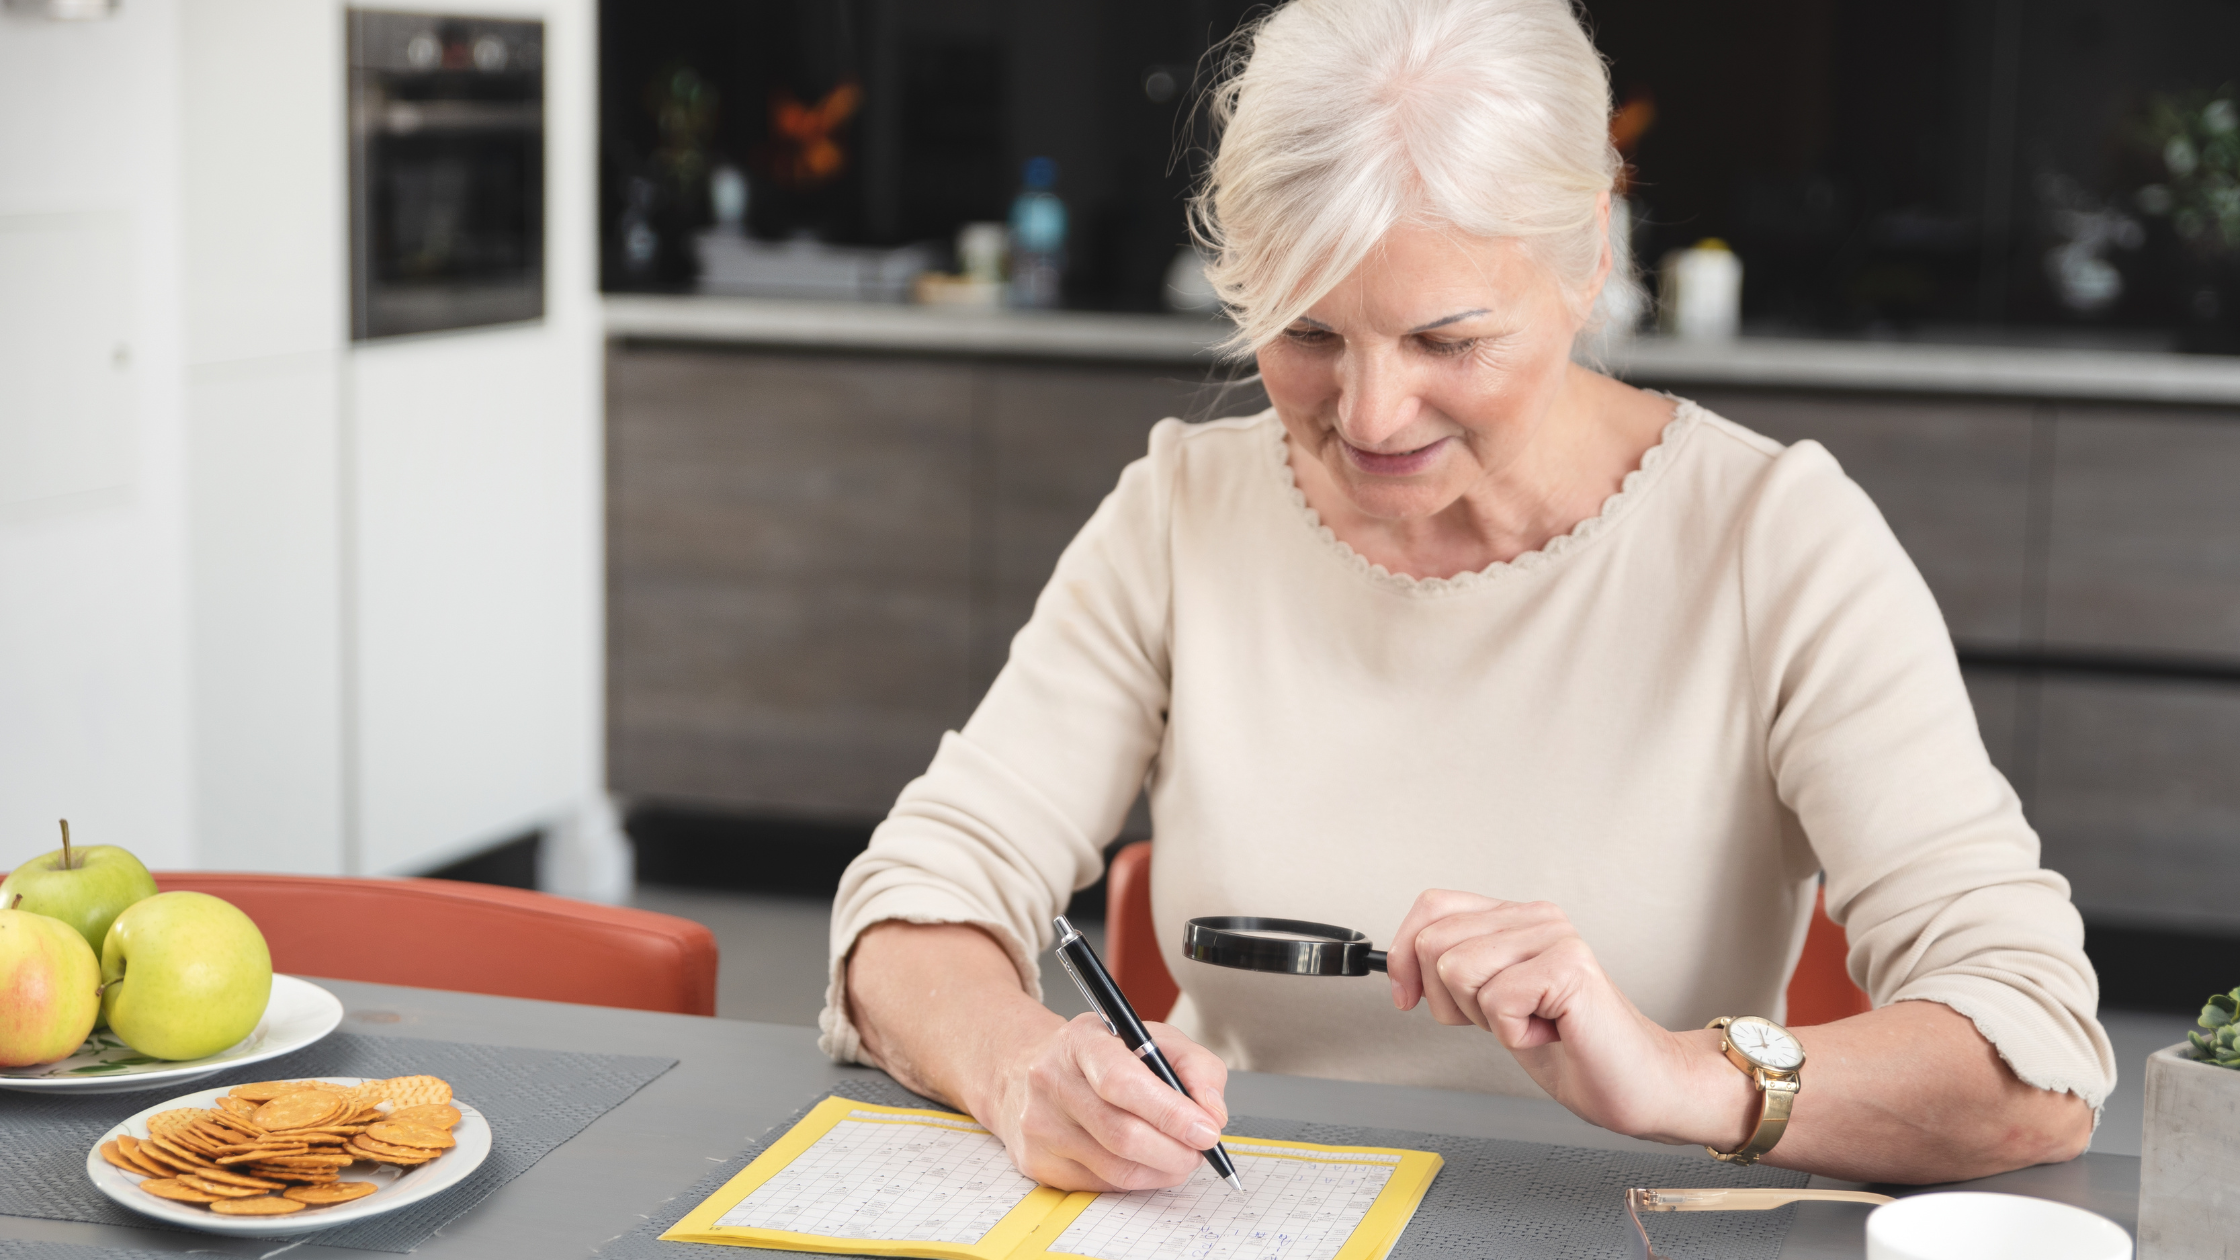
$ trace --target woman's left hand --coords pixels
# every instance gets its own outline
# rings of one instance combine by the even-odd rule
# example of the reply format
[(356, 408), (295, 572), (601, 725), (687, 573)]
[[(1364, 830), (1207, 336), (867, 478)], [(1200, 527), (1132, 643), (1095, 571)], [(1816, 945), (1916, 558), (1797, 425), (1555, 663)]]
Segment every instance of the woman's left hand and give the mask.
[(1407, 1011), (1423, 1000), (1442, 1025), (1474, 1024), (1492, 1033), (1545, 1091), (1580, 1117), (1607, 1129), (1653, 1140), (1734, 1148), (1747, 1139), (1752, 1083), (1719, 1054), (1716, 1030), (1669, 1031), (1648, 1019), (1616, 988), (1563, 912), (1553, 904), (1508, 902), (1462, 892), (1431, 889), (1419, 896), (1392, 940), (1387, 962), (1395, 1006)]

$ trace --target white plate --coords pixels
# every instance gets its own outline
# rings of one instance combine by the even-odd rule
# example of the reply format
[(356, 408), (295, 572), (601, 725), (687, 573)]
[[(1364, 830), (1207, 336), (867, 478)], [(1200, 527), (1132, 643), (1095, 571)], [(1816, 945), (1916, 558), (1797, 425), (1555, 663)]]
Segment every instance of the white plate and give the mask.
[(42, 1092), (113, 1093), (179, 1086), (226, 1069), (276, 1057), (310, 1045), (334, 1030), (343, 1018), (343, 1006), (336, 997), (319, 986), (291, 976), (275, 974), (264, 1017), (246, 1038), (228, 1049), (201, 1059), (174, 1062), (149, 1059), (125, 1045), (106, 1029), (97, 1030), (74, 1055), (58, 1061), (29, 1067), (0, 1069), (0, 1089)]
[[(127, 1132), (138, 1139), (146, 1136), (149, 1117), (174, 1108), (211, 1108), (224, 1089), (210, 1089), (170, 1099), (148, 1108), (104, 1133), (87, 1154), (87, 1173), (97, 1188), (122, 1206), (168, 1223), (215, 1233), (254, 1236), (279, 1236), (309, 1233), (380, 1215), (425, 1199), (459, 1182), (483, 1162), (491, 1149), (491, 1132), (485, 1118), (472, 1107), (455, 1099), (450, 1103), (463, 1117), (452, 1131), (457, 1145), (438, 1158), (411, 1170), (382, 1164), (369, 1173), (363, 1163), (344, 1170), (345, 1180), (374, 1181), (383, 1188), (351, 1202), (279, 1216), (259, 1217), (221, 1216), (202, 1206), (162, 1199), (137, 1188), (144, 1177), (128, 1174), (108, 1163), (99, 1153), (99, 1145)], [(319, 1079), (352, 1086), (364, 1078), (332, 1077)]]

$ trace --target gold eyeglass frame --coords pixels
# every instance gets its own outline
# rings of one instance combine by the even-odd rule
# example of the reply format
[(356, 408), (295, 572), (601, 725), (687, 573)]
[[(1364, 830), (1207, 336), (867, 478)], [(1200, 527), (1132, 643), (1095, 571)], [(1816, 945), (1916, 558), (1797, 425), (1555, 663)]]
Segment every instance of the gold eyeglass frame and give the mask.
[(1640, 1218), (1640, 1212), (1765, 1211), (1799, 1202), (1816, 1201), (1880, 1205), (1895, 1202), (1890, 1196), (1861, 1191), (1760, 1188), (1647, 1189), (1633, 1188), (1625, 1191), (1627, 1213), (1633, 1229), (1629, 1239), (1632, 1260), (1672, 1260), (1654, 1247)]

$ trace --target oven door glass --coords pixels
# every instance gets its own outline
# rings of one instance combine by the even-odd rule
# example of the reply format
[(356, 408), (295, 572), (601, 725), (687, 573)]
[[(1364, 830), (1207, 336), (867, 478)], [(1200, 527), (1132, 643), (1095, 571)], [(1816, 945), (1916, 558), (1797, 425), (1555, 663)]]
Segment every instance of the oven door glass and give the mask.
[(353, 338), (358, 340), (540, 319), (544, 308), (544, 162), (542, 24), (354, 10), (349, 14)]

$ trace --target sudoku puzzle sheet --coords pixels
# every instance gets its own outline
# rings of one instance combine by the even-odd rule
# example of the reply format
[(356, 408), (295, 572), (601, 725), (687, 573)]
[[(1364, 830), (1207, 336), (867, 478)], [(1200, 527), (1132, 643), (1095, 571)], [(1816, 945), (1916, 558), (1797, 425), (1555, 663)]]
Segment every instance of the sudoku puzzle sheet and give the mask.
[(1364, 1153), (1306, 1153), (1230, 1140), (1225, 1143), (1247, 1192), (1240, 1196), (1204, 1169), (1180, 1186), (1164, 1190), (1100, 1195), (1046, 1250), (1107, 1260), (1254, 1260), (1274, 1256), (1287, 1260), (1330, 1260), (1347, 1241), (1400, 1165), (1399, 1156)]
[(773, 1229), (843, 1238), (971, 1244), (980, 1240), (1037, 1186), (1014, 1169), (999, 1139), (978, 1126), (926, 1117), (897, 1117), (858, 1110), (836, 1124), (802, 1154), (714, 1222), (719, 1226)]

